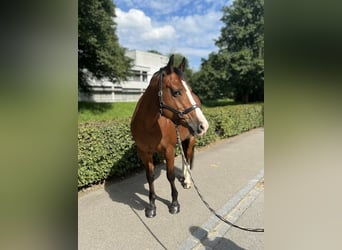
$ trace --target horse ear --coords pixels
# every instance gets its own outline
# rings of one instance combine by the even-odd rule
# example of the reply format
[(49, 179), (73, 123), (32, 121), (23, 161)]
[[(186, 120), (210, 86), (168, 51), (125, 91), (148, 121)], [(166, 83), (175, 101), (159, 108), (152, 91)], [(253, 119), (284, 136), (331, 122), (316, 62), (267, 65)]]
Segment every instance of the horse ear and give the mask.
[(168, 63), (166, 67), (167, 72), (169, 73), (167, 74), (171, 74), (174, 70), (174, 55), (171, 55)]
[(179, 66), (178, 68), (183, 72), (185, 71), (186, 62), (186, 58), (184, 56), (182, 60), (182, 61)]

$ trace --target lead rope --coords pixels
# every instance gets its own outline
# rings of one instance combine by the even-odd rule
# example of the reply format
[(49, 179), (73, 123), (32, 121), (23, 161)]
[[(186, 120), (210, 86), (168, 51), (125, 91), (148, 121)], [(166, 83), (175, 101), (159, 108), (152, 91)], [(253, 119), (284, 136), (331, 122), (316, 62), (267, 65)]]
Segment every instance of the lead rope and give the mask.
[(232, 223), (224, 218), (224, 217), (216, 213), (214, 209), (205, 201), (196, 184), (195, 183), (190, 170), (189, 167), (189, 165), (184, 154), (184, 153), (181, 140), (178, 129), (178, 127), (176, 124), (176, 129), (177, 139), (178, 145), (181, 152), (183, 163), (186, 167), (189, 174), (192, 182), (197, 193), (201, 200), (208, 209), (211, 212), (219, 219), (227, 224), (231, 226), (245, 231), (254, 232), (264, 232), (264, 229), (262, 228), (247, 228), (241, 227)]

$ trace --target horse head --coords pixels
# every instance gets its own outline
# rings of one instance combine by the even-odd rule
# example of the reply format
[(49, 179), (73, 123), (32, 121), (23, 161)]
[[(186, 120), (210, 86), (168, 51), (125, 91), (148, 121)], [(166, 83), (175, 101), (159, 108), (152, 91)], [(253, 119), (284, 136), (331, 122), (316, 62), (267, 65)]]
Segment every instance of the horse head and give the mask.
[(188, 128), (191, 134), (201, 136), (206, 132), (209, 126), (208, 122), (202, 112), (201, 108), (201, 104), (198, 97), (192, 92), (191, 88), (187, 83), (184, 77), (184, 74), (186, 59), (184, 58), (178, 67), (174, 67), (174, 56), (172, 55), (169, 60), (168, 64), (160, 70), (159, 79), (159, 96), (160, 110), (161, 114), (170, 119), (176, 124), (180, 124)]

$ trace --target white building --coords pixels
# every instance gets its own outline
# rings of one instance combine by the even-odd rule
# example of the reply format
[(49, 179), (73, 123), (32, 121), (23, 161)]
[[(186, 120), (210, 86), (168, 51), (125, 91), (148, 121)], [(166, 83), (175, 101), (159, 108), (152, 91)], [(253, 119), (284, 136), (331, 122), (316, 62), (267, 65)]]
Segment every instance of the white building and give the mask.
[(165, 56), (148, 52), (136, 50), (130, 50), (126, 52), (126, 56), (134, 60), (132, 70), (133, 74), (126, 82), (113, 83), (105, 79), (88, 78), (91, 91), (88, 95), (79, 91), (78, 98), (79, 101), (94, 102), (114, 102), (137, 101), (144, 92), (150, 82), (152, 75), (162, 67), (166, 66), (169, 59)]

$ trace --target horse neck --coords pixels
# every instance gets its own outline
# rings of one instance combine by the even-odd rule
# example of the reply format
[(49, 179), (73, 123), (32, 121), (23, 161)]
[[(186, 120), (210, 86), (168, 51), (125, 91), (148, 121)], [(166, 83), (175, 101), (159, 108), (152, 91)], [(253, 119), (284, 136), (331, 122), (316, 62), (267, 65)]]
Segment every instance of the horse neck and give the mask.
[(146, 112), (141, 112), (141, 113), (144, 117), (143, 121), (147, 122), (151, 122), (154, 123), (158, 119), (160, 115), (159, 101), (158, 92), (159, 90), (158, 81), (156, 80), (150, 82), (150, 84), (141, 98), (140, 103), (140, 110), (144, 110)]

